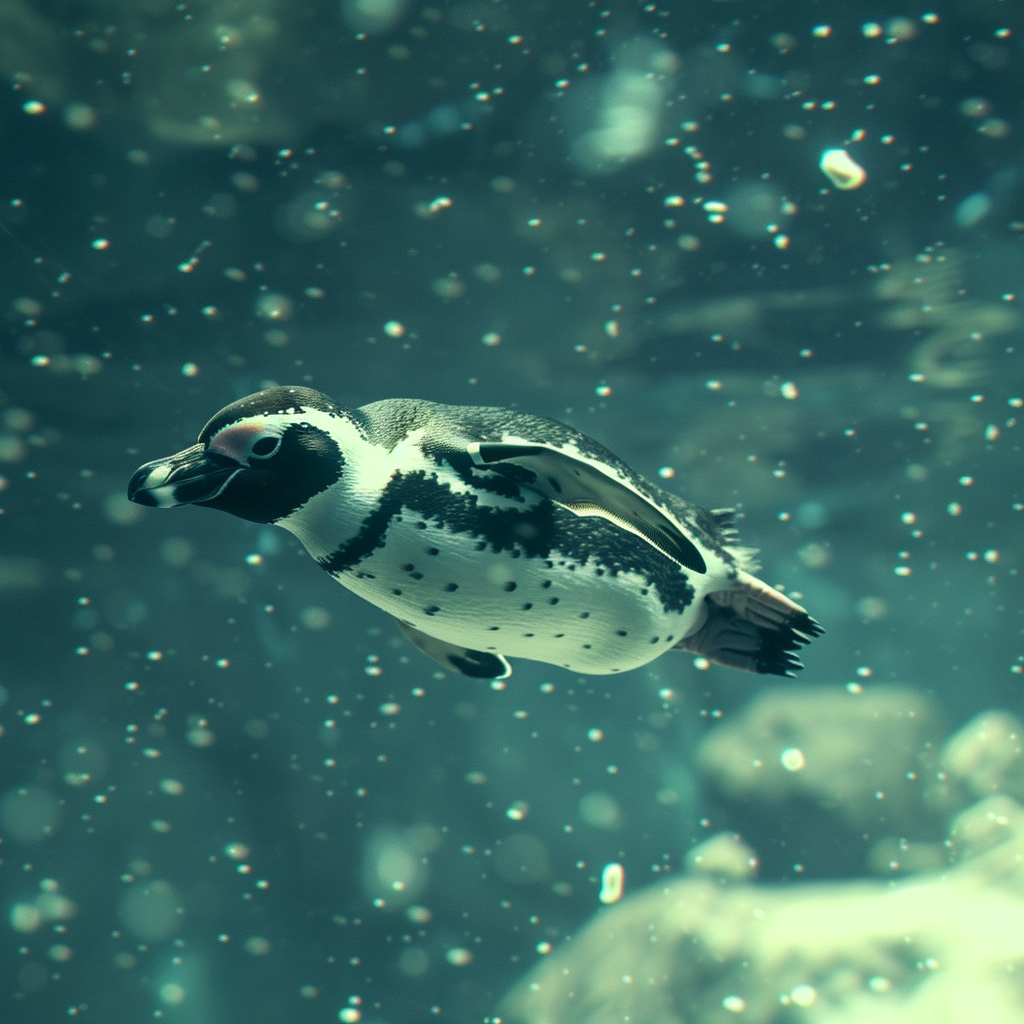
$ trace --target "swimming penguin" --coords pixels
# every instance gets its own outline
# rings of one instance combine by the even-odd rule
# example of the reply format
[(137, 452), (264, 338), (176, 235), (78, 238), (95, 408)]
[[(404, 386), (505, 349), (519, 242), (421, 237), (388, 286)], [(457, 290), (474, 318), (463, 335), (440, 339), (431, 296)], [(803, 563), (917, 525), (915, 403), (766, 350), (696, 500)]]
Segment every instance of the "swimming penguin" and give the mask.
[(191, 503), (217, 509), (250, 521), (281, 526), (295, 535), (320, 566), (344, 586), (390, 614), (412, 644), (447, 670), (480, 678), (503, 678), (511, 672), (507, 656), (536, 660), (582, 673), (617, 673), (640, 667), (671, 650), (686, 650), (722, 665), (759, 673), (790, 675), (803, 666), (794, 652), (823, 631), (805, 609), (752, 575), (754, 551), (737, 546), (731, 510), (705, 511), (648, 482), (597, 442), (557, 421), (498, 408), (449, 406), (415, 399), (382, 400), (349, 412), (312, 388), (276, 386), (234, 402), (217, 413), (200, 432), (196, 446), (138, 468), (127, 489), (132, 502), (163, 509)]

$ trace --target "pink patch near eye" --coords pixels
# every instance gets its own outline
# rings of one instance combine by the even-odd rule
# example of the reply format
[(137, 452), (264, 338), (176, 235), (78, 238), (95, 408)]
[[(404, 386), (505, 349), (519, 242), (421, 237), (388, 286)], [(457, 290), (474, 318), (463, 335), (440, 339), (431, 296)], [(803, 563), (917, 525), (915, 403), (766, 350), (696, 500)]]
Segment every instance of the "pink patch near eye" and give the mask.
[(252, 443), (255, 438), (266, 431), (266, 424), (261, 422), (246, 422), (225, 428), (216, 434), (209, 442), (209, 449), (220, 454), (227, 456), (239, 462), (245, 462), (250, 452)]

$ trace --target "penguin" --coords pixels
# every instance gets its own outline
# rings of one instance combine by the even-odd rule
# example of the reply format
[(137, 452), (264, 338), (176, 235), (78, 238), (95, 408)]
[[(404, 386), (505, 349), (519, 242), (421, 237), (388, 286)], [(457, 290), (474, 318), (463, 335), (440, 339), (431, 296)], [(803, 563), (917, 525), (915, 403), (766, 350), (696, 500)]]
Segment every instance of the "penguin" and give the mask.
[(531, 659), (585, 674), (612, 674), (637, 669), (669, 651), (686, 651), (721, 665), (751, 672), (790, 676), (803, 667), (796, 652), (824, 631), (803, 607), (757, 578), (753, 550), (739, 546), (730, 509), (704, 510), (645, 480), (597, 441), (557, 421), (501, 408), (450, 406), (417, 399), (387, 399), (349, 411), (307, 387), (283, 386), (260, 391), (224, 407), (202, 428), (195, 446), (139, 467), (129, 482), (128, 499), (157, 509), (196, 504), (290, 531), (323, 569), (346, 588), (390, 614), (411, 643), (449, 672), (495, 680), (510, 675), (509, 657)]

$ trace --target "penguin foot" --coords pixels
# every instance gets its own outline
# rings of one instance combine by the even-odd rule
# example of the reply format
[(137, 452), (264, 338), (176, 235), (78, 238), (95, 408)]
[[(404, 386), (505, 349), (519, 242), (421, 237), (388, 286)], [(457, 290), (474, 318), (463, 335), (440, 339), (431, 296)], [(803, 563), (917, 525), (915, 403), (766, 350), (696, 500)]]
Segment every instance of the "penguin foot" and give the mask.
[(718, 605), (733, 610), (742, 618), (767, 629), (782, 629), (787, 626), (808, 639), (800, 641), (806, 643), (825, 632), (819, 623), (811, 617), (803, 607), (759, 579), (742, 570), (737, 577), (735, 589), (713, 593), (707, 599)]
[(791, 676), (804, 667), (795, 651), (824, 632), (819, 623), (811, 617), (803, 607), (746, 572), (739, 572), (737, 589), (713, 593), (706, 598), (707, 616), (701, 628), (678, 643), (675, 648), (689, 651), (724, 666), (757, 673)]
[(811, 639), (788, 627), (781, 629), (761, 626), (741, 617), (731, 608), (709, 607), (707, 620), (698, 631), (678, 643), (675, 648), (688, 651), (723, 666), (761, 674), (771, 674), (791, 677), (804, 666), (794, 651)]

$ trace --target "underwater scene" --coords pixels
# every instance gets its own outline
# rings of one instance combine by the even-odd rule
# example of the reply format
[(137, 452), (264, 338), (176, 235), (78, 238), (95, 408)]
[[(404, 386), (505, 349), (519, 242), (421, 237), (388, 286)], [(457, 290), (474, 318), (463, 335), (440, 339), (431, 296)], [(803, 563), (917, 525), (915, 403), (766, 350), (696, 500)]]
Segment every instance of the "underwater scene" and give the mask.
[(0, 0), (0, 1017), (3, 1024), (61, 1021), (282, 1024), (1021, 1024), (1024, 1009), (1024, 6), (1011, 0), (887, 4), (778, 0), (78, 0)]

